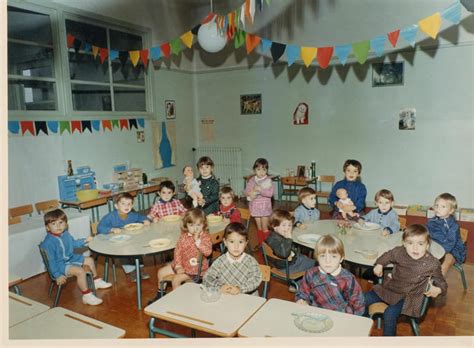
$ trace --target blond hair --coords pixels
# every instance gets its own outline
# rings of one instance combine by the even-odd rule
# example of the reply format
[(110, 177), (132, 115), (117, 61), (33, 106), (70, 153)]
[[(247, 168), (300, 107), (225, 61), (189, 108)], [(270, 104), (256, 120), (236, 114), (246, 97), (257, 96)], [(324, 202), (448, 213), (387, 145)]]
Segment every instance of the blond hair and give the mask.
[(190, 223), (195, 223), (199, 221), (203, 222), (203, 231), (207, 231), (208, 229), (207, 219), (205, 214), (201, 209), (197, 208), (194, 208), (187, 211), (186, 212), (183, 217), (182, 222), (182, 231), (184, 232), (188, 232), (187, 225)]
[(441, 199), (445, 200), (446, 201), (450, 204), (453, 211), (453, 214), (457, 207), (457, 202), (456, 197), (449, 193), (442, 193), (435, 198), (435, 204)]
[(298, 199), (299, 203), (302, 203), (303, 200), (309, 196), (314, 195), (316, 195), (316, 193), (314, 189), (310, 187), (304, 187), (298, 191)]
[(343, 259), (345, 256), (344, 245), (342, 241), (338, 237), (331, 235), (325, 235), (317, 241), (314, 253), (314, 256), (316, 259), (319, 255), (327, 253), (334, 254), (339, 254)]

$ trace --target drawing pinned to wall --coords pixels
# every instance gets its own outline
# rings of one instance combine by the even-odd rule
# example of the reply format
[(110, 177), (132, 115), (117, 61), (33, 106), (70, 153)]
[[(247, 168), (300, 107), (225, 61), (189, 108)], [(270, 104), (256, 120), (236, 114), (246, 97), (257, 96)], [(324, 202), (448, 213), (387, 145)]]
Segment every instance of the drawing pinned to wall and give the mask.
[(309, 123), (309, 108), (308, 104), (304, 102), (300, 102), (297, 106), (293, 113), (293, 125), (308, 125)]
[(376, 63), (372, 64), (372, 87), (391, 86), (403, 85), (403, 79), (404, 71), (403, 73), (404, 67), (403, 62), (393, 62), (391, 63)]
[(176, 112), (175, 101), (173, 100), (165, 100), (165, 109), (166, 119), (175, 119), (176, 117)]
[(202, 119), (201, 120), (201, 127), (200, 131), (201, 137), (201, 141), (206, 142), (210, 142), (214, 140), (215, 138), (214, 129), (214, 125), (215, 121), (213, 117), (206, 117)]
[(153, 152), (155, 168), (159, 169), (171, 167), (176, 165), (176, 127), (175, 122), (152, 122), (152, 134)]
[(262, 99), (261, 94), (251, 94), (249, 95), (240, 95), (240, 105), (241, 115), (245, 115), (260, 114), (262, 113)]
[(399, 115), (399, 130), (415, 130), (416, 116), (416, 109), (414, 108), (405, 108), (400, 110)]

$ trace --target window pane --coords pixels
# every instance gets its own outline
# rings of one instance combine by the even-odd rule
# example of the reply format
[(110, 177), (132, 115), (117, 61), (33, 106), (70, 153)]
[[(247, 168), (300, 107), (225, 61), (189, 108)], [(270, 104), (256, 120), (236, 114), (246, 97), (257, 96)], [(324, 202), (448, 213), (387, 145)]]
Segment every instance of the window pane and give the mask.
[(111, 102), (110, 88), (107, 86), (87, 85), (77, 84), (71, 84), (72, 88), (73, 109), (77, 111), (112, 111)]
[(114, 91), (115, 111), (146, 111), (146, 105), (145, 90), (141, 90), (126, 88), (120, 88), (114, 87)]
[(9, 42), (8, 45), (8, 74), (37, 77), (54, 77), (53, 58), (53, 49), (35, 46), (20, 44)]
[(8, 37), (15, 39), (39, 43), (49, 45), (53, 45), (51, 32), (50, 17), (46, 14), (42, 14), (31, 11), (8, 6)]
[(66, 32), (72, 35), (80, 40), (102, 48), (107, 48), (106, 28), (101, 27), (85, 23), (78, 22), (70, 20), (66, 20)]
[(57, 110), (56, 101), (55, 83), (51, 82), (46, 82), (10, 79), (8, 87), (8, 110)]
[(98, 56), (96, 60), (91, 53), (76, 53), (73, 51), (69, 51), (69, 62), (70, 80), (79, 80), (99, 82), (109, 82), (109, 71), (107, 63), (101, 64)]
[(126, 51), (135, 50), (140, 50), (143, 48), (142, 44), (142, 40), (141, 36), (114, 30), (110, 29), (110, 45), (111, 49), (118, 50), (118, 51), (123, 50), (128, 50)]
[[(113, 79), (115, 83), (131, 84), (145, 86), (144, 73), (144, 66), (140, 59), (135, 69), (128, 57), (127, 63), (123, 67), (119, 59), (115, 59), (112, 63)], [(143, 48), (142, 37), (137, 35), (122, 32), (114, 30), (110, 30), (110, 47), (115, 50), (122, 51), (140, 50)]]

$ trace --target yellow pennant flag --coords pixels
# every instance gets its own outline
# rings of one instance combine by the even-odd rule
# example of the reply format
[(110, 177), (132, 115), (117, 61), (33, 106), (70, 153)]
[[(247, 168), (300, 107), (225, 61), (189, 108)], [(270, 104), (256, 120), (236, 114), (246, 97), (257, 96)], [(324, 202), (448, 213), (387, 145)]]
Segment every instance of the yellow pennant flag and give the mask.
[(133, 51), (129, 51), (129, 53), (130, 59), (134, 67), (136, 66), (139, 60), (140, 56), (140, 52), (139, 50), (135, 50)]
[(94, 59), (96, 58), (98, 53), (99, 53), (99, 47), (93, 45), (92, 48), (92, 52)]
[(188, 32), (180, 36), (180, 38), (185, 45), (186, 46), (190, 49), (193, 43), (193, 35), (191, 31), (188, 31)]
[(422, 31), (432, 38), (435, 39), (437, 35), (439, 32), (441, 25), (441, 16), (439, 12), (436, 13), (419, 21), (418, 24), (421, 31)]
[(301, 47), (301, 56), (303, 60), (306, 67), (308, 67), (314, 59), (316, 56), (317, 52), (317, 48), (313, 47)]

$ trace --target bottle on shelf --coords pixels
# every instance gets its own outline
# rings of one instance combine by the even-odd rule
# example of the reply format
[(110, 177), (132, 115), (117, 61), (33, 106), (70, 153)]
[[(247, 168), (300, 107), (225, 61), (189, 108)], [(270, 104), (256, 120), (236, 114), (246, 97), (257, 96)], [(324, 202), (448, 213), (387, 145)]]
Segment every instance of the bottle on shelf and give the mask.
[(311, 163), (311, 177), (313, 180), (316, 176), (316, 162), (313, 160)]
[(73, 176), (74, 174), (72, 166), (72, 161), (70, 160), (67, 161), (68, 165), (67, 170), (67, 175), (69, 176)]

